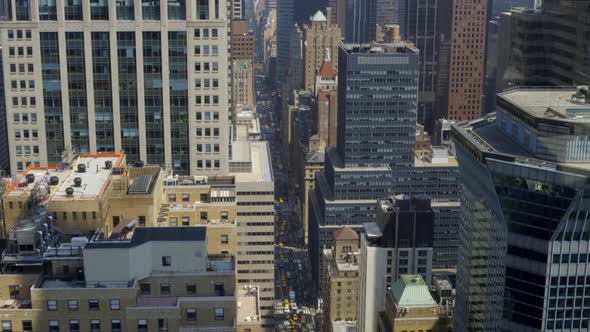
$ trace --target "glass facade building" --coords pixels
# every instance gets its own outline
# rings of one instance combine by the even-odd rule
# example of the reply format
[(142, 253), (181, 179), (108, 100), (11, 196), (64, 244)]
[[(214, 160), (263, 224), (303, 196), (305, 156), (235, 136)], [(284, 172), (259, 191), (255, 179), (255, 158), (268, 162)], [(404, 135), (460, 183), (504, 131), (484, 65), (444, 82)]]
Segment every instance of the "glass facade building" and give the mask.
[(452, 134), (457, 150), (463, 187), (463, 221), (460, 228), (460, 241), (455, 322), (457, 330), (486, 331), (494, 330), (522, 331), (584, 330), (590, 326), (590, 301), (587, 296), (589, 238), (588, 231), (590, 224), (587, 212), (590, 207), (587, 189), (588, 180), (590, 124), (587, 116), (590, 99), (586, 89), (565, 88), (531, 89), (522, 88), (509, 90), (498, 95), (496, 113), (472, 122), (453, 125)]

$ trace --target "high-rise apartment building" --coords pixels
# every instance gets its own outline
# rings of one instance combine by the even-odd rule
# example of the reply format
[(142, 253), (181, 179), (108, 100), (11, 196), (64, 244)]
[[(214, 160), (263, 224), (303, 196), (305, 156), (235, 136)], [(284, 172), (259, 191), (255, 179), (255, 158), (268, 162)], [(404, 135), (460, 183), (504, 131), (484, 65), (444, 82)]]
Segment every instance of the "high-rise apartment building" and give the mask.
[[(72, 149), (82, 152), (124, 150), (129, 161), (142, 161), (152, 164), (164, 165), (179, 174), (228, 174), (229, 151), (228, 44), (228, 5), (225, 0), (169, 1), (80, 1), (54, 2), (33, 0), (29, 1), (10, 1), (10, 12), (1, 14), (7, 18), (0, 22), (0, 40), (6, 51), (2, 53), (5, 77), (8, 127), (12, 173), (22, 170), (29, 164), (60, 163), (62, 151)], [(213, 146), (212, 152), (197, 153), (193, 147), (206, 144)], [(28, 117), (28, 122), (14, 121), (24, 116)], [(203, 89), (207, 81), (212, 88)]]
[(358, 329), (363, 332), (376, 331), (378, 323), (378, 313), (385, 310), (386, 290), (393, 286), (394, 282), (404, 274), (420, 274), (428, 285), (432, 279), (432, 266), (434, 218), (434, 213), (430, 205), (430, 199), (425, 196), (412, 197), (405, 195), (399, 195), (394, 198), (377, 201), (377, 211), (378, 217), (376, 223), (366, 223), (361, 238), (361, 254), (359, 260), (359, 298)]
[(440, 93), (441, 99), (436, 101), (439, 108), (437, 118), (446, 118), (452, 120), (470, 120), (478, 118), (482, 114), (485, 70), (485, 54), (487, 11), (488, 1), (478, 0), (452, 0), (445, 9), (451, 8), (452, 12), (451, 26), (445, 31), (450, 31), (450, 38), (445, 38), (449, 43), (448, 53), (443, 52), (448, 58), (443, 61), (448, 71), (445, 75), (446, 81), (442, 85)]
[(340, 30), (336, 25), (329, 21), (321, 11), (317, 11), (309, 20), (308, 24), (304, 26), (304, 34), (303, 38), (304, 42), (304, 88), (309, 91), (315, 92), (316, 77), (320, 68), (324, 62), (326, 56), (332, 57), (332, 62), (337, 70), (338, 56), (338, 47), (341, 41), (341, 35)]
[(295, 0), (277, 0), (277, 7), (276, 39), (277, 51), (277, 61), (276, 66), (275, 81), (283, 83), (287, 73), (289, 65), (290, 41), (290, 35), (294, 22), (294, 4)]
[(322, 248), (330, 248), (333, 231), (346, 224), (360, 232), (362, 224), (375, 218), (375, 200), (387, 196), (392, 185), (393, 176), (392, 167), (412, 167), (414, 163), (414, 151), (416, 124), (417, 57), (418, 51), (411, 43), (399, 42), (395, 44), (345, 44), (340, 46), (339, 55), (337, 134), (336, 148), (326, 149), (325, 171), (317, 173), (315, 190), (310, 192), (309, 251), (315, 282), (319, 277), (319, 260)]
[(498, 38), (505, 44), (498, 48), (498, 55), (497, 82), (496, 91), (500, 92), (507, 88), (517, 86), (569, 86), (581, 84), (588, 84), (590, 80), (590, 28), (586, 21), (590, 14), (590, 5), (585, 1), (566, 2), (550, 0), (542, 2), (542, 10), (537, 10), (517, 8), (507, 13), (502, 13), (501, 24), (501, 32)]
[(590, 93), (587, 87), (574, 88), (519, 88), (508, 90), (498, 95), (496, 113), (474, 121), (455, 124), (451, 128), (461, 171), (463, 199), (463, 216), (459, 233), (460, 241), (455, 319), (455, 330), (486, 331), (496, 330), (515, 331), (542, 331), (572, 329), (588, 329), (590, 322), (587, 314), (590, 309), (585, 292), (590, 278), (587, 268), (589, 239), (586, 196), (590, 156), (587, 112), (590, 104)]

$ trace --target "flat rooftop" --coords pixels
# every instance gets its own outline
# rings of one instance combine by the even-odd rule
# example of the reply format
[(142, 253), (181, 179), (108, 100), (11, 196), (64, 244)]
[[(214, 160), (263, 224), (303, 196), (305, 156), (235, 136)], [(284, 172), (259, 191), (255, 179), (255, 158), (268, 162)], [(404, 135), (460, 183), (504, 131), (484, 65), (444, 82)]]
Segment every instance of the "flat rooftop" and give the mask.
[(582, 96), (576, 96), (577, 89), (574, 87), (566, 88), (515, 88), (498, 94), (498, 97), (511, 103), (534, 117), (557, 120), (590, 123), (590, 99), (586, 102)]
[[(245, 149), (240, 151), (237, 156), (233, 156), (232, 162), (251, 162), (251, 171), (242, 173), (240, 172), (231, 173), (230, 175), (234, 176), (237, 182), (265, 182), (270, 183), (274, 181), (273, 178), (272, 168), (268, 143), (263, 141), (242, 141), (239, 143)], [(246, 156), (243, 151), (246, 150), (246, 145), (249, 145), (250, 156)], [(238, 142), (232, 142), (234, 146)], [(237, 152), (234, 147), (233, 151)]]
[(401, 41), (394, 43), (375, 43), (377, 42), (362, 44), (355, 44), (347, 43), (340, 45), (347, 53), (354, 54), (404, 54), (413, 53), (418, 54), (419, 52), (418, 48), (415, 47), (414, 44), (408, 41)]
[[(107, 169), (104, 164), (109, 160), (115, 168), (119, 166), (119, 157), (81, 157), (73, 164), (73, 168), (65, 179), (59, 185), (52, 199), (93, 199), (101, 194), (108, 184), (111, 174), (112, 169)], [(66, 191), (67, 187), (71, 187), (75, 190), (73, 196), (67, 196)], [(77, 188), (74, 182), (76, 178), (81, 178), (81, 185)], [(77, 165), (85, 165), (85, 171), (80, 173)]]
[(450, 155), (448, 157), (443, 159), (431, 158), (422, 158), (418, 156), (415, 156), (415, 167), (458, 167), (458, 163), (455, 157)]
[(258, 288), (255, 286), (244, 285), (237, 288), (237, 321), (241, 323), (255, 323), (260, 321), (260, 316), (258, 296)]

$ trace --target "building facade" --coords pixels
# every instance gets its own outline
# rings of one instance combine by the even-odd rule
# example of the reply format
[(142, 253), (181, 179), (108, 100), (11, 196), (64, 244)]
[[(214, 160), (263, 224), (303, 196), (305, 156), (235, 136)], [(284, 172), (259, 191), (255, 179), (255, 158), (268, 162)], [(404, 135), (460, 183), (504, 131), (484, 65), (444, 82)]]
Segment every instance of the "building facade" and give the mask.
[(327, 56), (332, 57), (332, 61), (337, 71), (338, 55), (338, 49), (341, 39), (341, 33), (337, 26), (333, 23), (328, 21), (326, 17), (321, 11), (317, 11), (309, 20), (309, 24), (304, 27), (304, 33), (303, 37), (304, 43), (304, 88), (309, 91), (315, 91), (316, 77), (320, 68)]
[(462, 209), (463, 219), (459, 233), (461, 243), (458, 268), (455, 329), (478, 331), (501, 330), (538, 331), (570, 329), (586, 329), (590, 323), (583, 313), (588, 310), (584, 294), (588, 277), (586, 270), (588, 241), (585, 192), (588, 181), (587, 169), (589, 162), (587, 109), (590, 102), (590, 94), (587, 87), (574, 88), (520, 88), (508, 90), (498, 95), (496, 113), (480, 119), (451, 126), (460, 166), (463, 196)]
[(444, 54), (449, 57), (443, 62), (448, 71), (447, 81), (443, 83), (441, 94), (443, 98), (436, 101), (440, 108), (437, 117), (453, 120), (470, 120), (478, 118), (482, 113), (484, 89), (485, 65), (486, 30), (487, 22), (487, 1), (452, 0), (448, 7), (452, 8), (452, 17), (449, 30), (450, 38), (444, 39), (449, 41), (448, 53)]
[[(1, 22), (1, 42), (8, 50), (3, 56), (6, 91), (5, 99), (10, 106), (8, 126), (12, 172), (22, 171), (28, 164), (60, 163), (62, 151), (73, 149), (80, 152), (113, 151), (125, 150), (129, 161), (141, 161), (168, 167), (180, 174), (207, 173), (228, 173), (229, 138), (228, 53), (228, 22), (226, 1), (179, 1), (147, 2), (131, 1), (72, 2), (53, 4), (40, 1), (11, 1), (10, 13), (3, 13), (8, 18)], [(190, 147), (206, 143), (218, 146), (219, 154), (196, 153)], [(36, 119), (27, 123), (13, 121), (24, 113)], [(31, 148), (31, 154), (18, 154), (17, 146)], [(204, 113), (212, 114), (212, 121), (197, 120)], [(203, 89), (203, 81), (209, 81), (212, 87), (208, 92)]]
[(232, 102), (235, 107), (254, 107), (256, 103), (255, 101), (254, 68), (252, 60), (234, 60), (232, 63)]
[(283, 83), (286, 76), (289, 65), (290, 41), (290, 35), (294, 22), (294, 0), (277, 0), (276, 13), (276, 17), (277, 21), (276, 26), (276, 32), (277, 58), (275, 78), (275, 82)]

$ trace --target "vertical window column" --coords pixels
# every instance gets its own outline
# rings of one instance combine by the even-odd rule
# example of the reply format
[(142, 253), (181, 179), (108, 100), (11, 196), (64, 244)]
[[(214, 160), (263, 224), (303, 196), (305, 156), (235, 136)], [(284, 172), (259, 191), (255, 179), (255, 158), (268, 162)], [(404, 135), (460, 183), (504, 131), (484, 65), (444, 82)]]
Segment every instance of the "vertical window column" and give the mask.
[(66, 32), (66, 51), (68, 82), (69, 101), (70, 111), (70, 125), (72, 141), (72, 146), (80, 152), (85, 152), (89, 151), (89, 136), (87, 102), (85, 74), (84, 39), (82, 32)]
[(170, 88), (170, 107), (171, 129), (172, 158), (174, 174), (190, 174), (189, 159), (189, 139), (188, 135), (189, 131), (188, 124), (189, 119), (188, 108), (187, 60), (186, 32), (176, 32), (172, 31), (168, 33), (169, 44)]
[(162, 78), (161, 49), (161, 37), (160, 32), (153, 32), (143, 32), (143, 59), (144, 81), (144, 92), (146, 135), (147, 157), (147, 162), (151, 164), (164, 164), (164, 139), (162, 95)]
[(97, 151), (114, 151), (113, 119), (112, 98), (111, 73), (109, 32), (92, 32), (91, 36), (92, 40), (93, 83), (94, 87), (94, 96), (95, 118)]
[(137, 99), (137, 82), (136, 59), (135, 32), (117, 32), (117, 53), (118, 63), (119, 85), (120, 118), (121, 130), (121, 148), (125, 151), (128, 162), (139, 161), (139, 139)]

